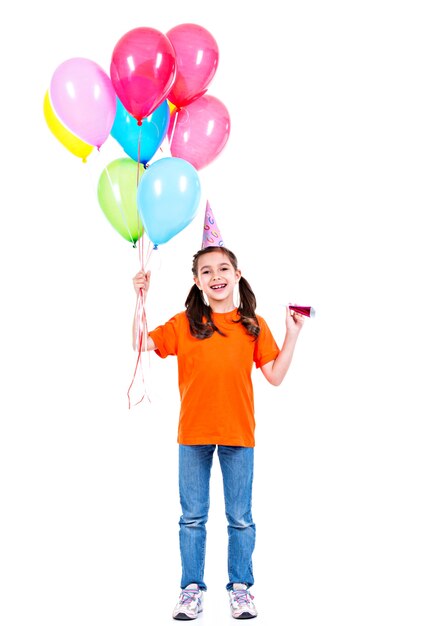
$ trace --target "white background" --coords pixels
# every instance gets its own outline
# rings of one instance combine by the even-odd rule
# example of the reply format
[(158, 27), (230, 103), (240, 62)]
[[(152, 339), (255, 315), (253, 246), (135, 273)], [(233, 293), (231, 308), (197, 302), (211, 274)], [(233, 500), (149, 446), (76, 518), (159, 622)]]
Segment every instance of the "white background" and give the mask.
[[(147, 373), (152, 401), (128, 410), (127, 393), (136, 361), (130, 342), (135, 298), (130, 280), (139, 267), (138, 253), (109, 225), (98, 204), (95, 187), (105, 164), (125, 154), (111, 138), (84, 165), (53, 138), (42, 115), (42, 100), (56, 66), (75, 55), (92, 59), (108, 72), (112, 51), (119, 38), (134, 27), (151, 26), (164, 32), (185, 21), (202, 25), (214, 35), (220, 50), (219, 68), (207, 92), (222, 100), (231, 114), (231, 134), (223, 154), (200, 173), (204, 199), (210, 201), (227, 246), (233, 249), (258, 298), (258, 310), (268, 321), (279, 343), (284, 335), (284, 301), (315, 305), (318, 317), (305, 323), (287, 379), (274, 389), (255, 371), (257, 436), (254, 514), (257, 530), (254, 591), (262, 625), (431, 624), (431, 546), (430, 233), (432, 143), (431, 22), (426, 1), (207, 2), (191, 0), (153, 2), (76, 1), (65, 5), (44, 0), (10, 5), (1, 23), (2, 92), (1, 113), (2, 185), (0, 244), (2, 285), (1, 330), (1, 622), (6, 626), (43, 623), (47, 626), (169, 624), (179, 589), (177, 462), (176, 434), (178, 407), (175, 360), (151, 358)], [(149, 324), (154, 327), (182, 308), (191, 282), (191, 257), (201, 244), (204, 204), (192, 224), (160, 249), (148, 303)], [(204, 624), (230, 624), (226, 584), (226, 530), (219, 467), (215, 461), (208, 538)]]

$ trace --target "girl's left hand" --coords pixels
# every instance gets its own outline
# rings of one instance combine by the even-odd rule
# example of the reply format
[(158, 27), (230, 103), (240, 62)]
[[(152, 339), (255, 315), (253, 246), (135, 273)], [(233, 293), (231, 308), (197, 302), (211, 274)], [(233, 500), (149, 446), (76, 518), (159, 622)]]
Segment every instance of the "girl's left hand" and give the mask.
[(298, 313), (290, 310), (289, 306), (287, 304), (286, 309), (286, 326), (287, 330), (290, 334), (294, 333), (298, 334), (301, 330), (304, 324), (306, 317)]

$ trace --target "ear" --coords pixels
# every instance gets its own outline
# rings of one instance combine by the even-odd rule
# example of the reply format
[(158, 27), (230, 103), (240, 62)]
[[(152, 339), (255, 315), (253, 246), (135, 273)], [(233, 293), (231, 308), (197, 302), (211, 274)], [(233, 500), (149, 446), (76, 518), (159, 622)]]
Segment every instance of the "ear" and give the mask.
[(235, 272), (236, 279), (237, 283), (240, 279), (241, 277), (241, 272), (238, 268)]
[(198, 277), (193, 276), (195, 277), (193, 277), (194, 282), (197, 286), (200, 290), (201, 289), (200, 284)]

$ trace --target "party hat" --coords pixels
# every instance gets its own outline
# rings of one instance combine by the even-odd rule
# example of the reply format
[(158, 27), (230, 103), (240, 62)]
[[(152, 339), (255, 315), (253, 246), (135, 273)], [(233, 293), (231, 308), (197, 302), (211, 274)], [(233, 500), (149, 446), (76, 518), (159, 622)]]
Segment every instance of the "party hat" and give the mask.
[(202, 248), (206, 248), (210, 246), (224, 246), (224, 243), (222, 239), (221, 234), (214, 217), (213, 212), (208, 201), (207, 200), (204, 221)]

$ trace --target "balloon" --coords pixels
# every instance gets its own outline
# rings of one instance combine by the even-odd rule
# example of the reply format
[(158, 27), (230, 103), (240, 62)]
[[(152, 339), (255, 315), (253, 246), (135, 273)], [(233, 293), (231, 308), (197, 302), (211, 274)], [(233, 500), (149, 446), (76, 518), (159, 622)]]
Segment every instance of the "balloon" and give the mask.
[(152, 113), (165, 98), (172, 85), (175, 77), (176, 63), (174, 50), (169, 40), (164, 34), (153, 28), (141, 27), (127, 32), (117, 43), (112, 54), (110, 73), (113, 86), (118, 97), (128, 112), (140, 123), (142, 119)]
[(200, 200), (201, 188), (198, 174), (193, 166), (185, 160), (171, 157), (166, 157), (156, 161), (145, 171), (138, 186), (137, 195), (137, 201), (139, 213), (148, 236), (155, 246), (165, 243), (186, 227), (195, 217)]
[(46, 122), (53, 135), (73, 154), (86, 162), (86, 159), (93, 150), (93, 146), (83, 141), (72, 133), (63, 125), (55, 114), (52, 107), (49, 96), (49, 92), (47, 91), (44, 98), (43, 106), (43, 110)]
[(84, 58), (72, 58), (61, 64), (54, 72), (50, 86), (50, 96), (53, 109), (60, 120), (70, 131), (89, 144), (100, 148), (109, 135), (115, 117), (116, 103), (115, 92), (108, 76), (101, 67), (94, 62)]
[(143, 166), (128, 158), (120, 158), (108, 164), (103, 171), (99, 179), (97, 193), (100, 206), (108, 219), (117, 232), (127, 240), (134, 243), (143, 235), (143, 227), (138, 213), (137, 202), (137, 168), (139, 168), (139, 177), (143, 174), (144, 170)]
[(199, 25), (187, 23), (176, 26), (167, 32), (167, 37), (171, 42), (175, 51), (177, 68), (175, 80), (168, 95), (169, 100), (178, 107), (185, 106), (203, 95), (217, 70), (219, 55), (218, 45), (209, 31)]
[(170, 132), (170, 147), (172, 156), (182, 158), (188, 161), (198, 170), (202, 169), (217, 157), (224, 147), (229, 137), (230, 129), (230, 116), (224, 104), (214, 96), (205, 95), (187, 106), (177, 111), (177, 120), (174, 112)]
[(119, 99), (117, 99), (117, 106), (116, 115), (113, 126), (111, 130), (111, 134), (118, 142), (129, 156), (136, 161), (146, 164), (154, 155), (162, 143), (167, 131), (169, 122), (169, 108), (167, 100), (163, 101), (154, 112), (144, 119), (140, 127), (134, 117), (129, 114)]
[(169, 107), (170, 115), (172, 115), (177, 109), (176, 105), (175, 105), (168, 100), (167, 100)]

